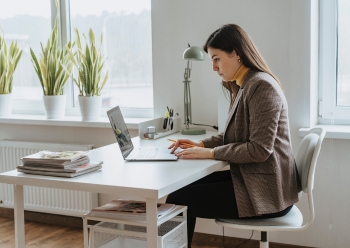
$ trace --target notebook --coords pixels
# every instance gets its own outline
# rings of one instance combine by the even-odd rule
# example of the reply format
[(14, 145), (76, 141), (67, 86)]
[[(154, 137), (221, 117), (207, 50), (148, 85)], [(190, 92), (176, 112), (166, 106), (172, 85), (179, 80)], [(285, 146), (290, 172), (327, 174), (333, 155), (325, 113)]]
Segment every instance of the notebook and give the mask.
[(117, 106), (107, 111), (107, 114), (111, 124), (114, 133), (123, 156), (124, 160), (131, 161), (155, 161), (159, 160), (164, 161), (174, 161), (178, 159), (178, 158), (175, 154), (171, 154), (169, 149), (160, 147), (139, 147), (138, 149), (134, 149), (134, 147), (128, 130), (121, 112), (119, 106)]

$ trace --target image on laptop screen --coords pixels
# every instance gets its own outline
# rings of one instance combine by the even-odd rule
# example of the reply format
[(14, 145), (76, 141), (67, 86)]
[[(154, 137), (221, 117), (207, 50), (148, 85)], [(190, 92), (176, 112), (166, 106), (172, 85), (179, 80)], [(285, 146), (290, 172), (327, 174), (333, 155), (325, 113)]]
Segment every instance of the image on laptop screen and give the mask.
[(122, 152), (122, 154), (124, 158), (128, 156), (132, 151), (134, 147), (133, 146), (129, 132), (125, 123), (121, 112), (119, 107), (116, 107), (112, 109), (108, 115), (114, 133), (116, 137), (118, 143)]

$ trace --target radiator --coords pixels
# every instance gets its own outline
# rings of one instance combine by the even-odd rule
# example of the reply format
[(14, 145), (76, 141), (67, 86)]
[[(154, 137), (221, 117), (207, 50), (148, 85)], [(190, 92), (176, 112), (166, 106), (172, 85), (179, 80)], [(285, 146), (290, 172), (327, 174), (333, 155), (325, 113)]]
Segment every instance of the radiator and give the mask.
[[(24, 194), (25, 210), (72, 216), (81, 216), (92, 209), (91, 208), (96, 207), (98, 203), (97, 193), (93, 193), (80, 191), (46, 188), (30, 186), (24, 186)], [(17, 165), (21, 164), (20, 158), (44, 150), (58, 151), (67, 150), (75, 150), (86, 151), (92, 149), (94, 145), (84, 145), (62, 144), (47, 143), (29, 142), (9, 140), (0, 140), (0, 173), (16, 169)], [(13, 185), (0, 183), (0, 207), (13, 208), (14, 204), (13, 193)]]

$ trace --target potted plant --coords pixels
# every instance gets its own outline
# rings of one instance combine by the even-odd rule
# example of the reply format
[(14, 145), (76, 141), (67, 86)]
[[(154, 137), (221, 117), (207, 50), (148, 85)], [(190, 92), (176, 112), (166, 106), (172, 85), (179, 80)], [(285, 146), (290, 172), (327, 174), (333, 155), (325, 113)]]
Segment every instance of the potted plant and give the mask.
[[(84, 49), (81, 43), (80, 35), (78, 29), (75, 29), (77, 50), (75, 56), (73, 55), (71, 51), (67, 50), (71, 57), (71, 59), (76, 66), (78, 71), (78, 78), (72, 78), (79, 89), (79, 104), (81, 112), (82, 121), (91, 121), (98, 120), (100, 116), (100, 110), (102, 106), (102, 102), (101, 91), (108, 79), (108, 70), (103, 78), (101, 77), (104, 64), (103, 57), (100, 47), (98, 50), (95, 35), (92, 29), (90, 27), (89, 34), (89, 41), (84, 37), (86, 43)], [(101, 34), (101, 45), (103, 38)]]
[[(59, 43), (59, 20), (57, 15), (56, 17), (55, 24), (45, 48), (41, 45), (41, 53), (39, 59), (39, 61), (31, 48), (30, 50), (32, 62), (42, 87), (44, 96), (43, 97), (47, 119), (60, 119), (64, 118), (66, 98), (63, 91), (64, 87), (72, 73), (73, 64), (70, 58), (68, 51), (71, 51), (74, 44), (70, 41), (66, 44), (64, 49), (61, 49)], [(57, 2), (56, 5), (58, 7)]]
[(22, 54), (22, 50), (18, 48), (17, 42), (12, 41), (8, 49), (4, 37), (0, 33), (0, 117), (4, 117), (10, 115), (12, 110), (12, 91), (13, 75)]

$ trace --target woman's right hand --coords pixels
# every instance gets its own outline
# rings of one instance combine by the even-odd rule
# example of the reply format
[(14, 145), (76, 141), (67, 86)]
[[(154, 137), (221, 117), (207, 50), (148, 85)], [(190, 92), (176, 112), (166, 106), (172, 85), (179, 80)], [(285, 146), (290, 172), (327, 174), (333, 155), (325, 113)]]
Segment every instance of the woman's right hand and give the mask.
[(185, 149), (193, 147), (203, 147), (201, 142), (195, 142), (188, 139), (178, 139), (178, 140), (169, 146), (168, 149), (172, 149), (171, 152), (172, 153), (174, 153), (177, 148), (180, 147), (181, 149)]

